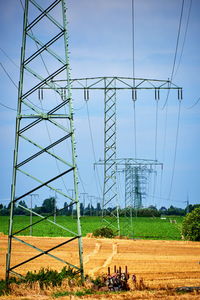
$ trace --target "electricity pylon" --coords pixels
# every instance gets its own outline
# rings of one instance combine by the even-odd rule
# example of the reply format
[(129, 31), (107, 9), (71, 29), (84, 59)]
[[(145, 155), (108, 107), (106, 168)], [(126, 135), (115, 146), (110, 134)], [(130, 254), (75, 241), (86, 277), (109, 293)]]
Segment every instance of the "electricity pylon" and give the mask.
[[(134, 214), (138, 209), (142, 208), (142, 200), (146, 197), (147, 184), (149, 183), (150, 175), (156, 172), (156, 168), (159, 167), (163, 168), (163, 165), (156, 160), (141, 159), (125, 158), (116, 158), (115, 161), (116, 169), (118, 173), (125, 173), (124, 179), (124, 183), (125, 191), (124, 199), (118, 199), (120, 203), (120, 207), (122, 210), (120, 214), (123, 218), (122, 223), (118, 216), (118, 223), (120, 227), (120, 234), (126, 236), (133, 237), (134, 235), (133, 220)], [(105, 162), (103, 160), (99, 160), (95, 165), (104, 165)], [(110, 165), (113, 163), (113, 159), (107, 164)], [(124, 207), (122, 208), (122, 203), (124, 203)], [(119, 186), (119, 182), (116, 182), (118, 186)]]
[[(18, 91), (18, 106), (17, 110), (13, 172), (11, 191), (10, 216), (7, 259), (6, 264), (6, 276), (7, 282), (11, 273), (18, 276), (22, 276), (16, 269), (43, 255), (47, 256), (49, 260), (54, 259), (59, 262), (74, 268), (77, 272), (80, 272), (83, 280), (83, 270), (82, 243), (80, 219), (80, 209), (78, 191), (78, 177), (77, 172), (72, 99), (68, 45), (67, 18), (66, 13), (67, 9), (65, 0), (55, 0), (47, 7), (43, 9), (42, 5), (47, 5), (45, 1), (25, 0), (24, 5), (23, 34), (21, 52), (20, 77)], [(70, 208), (74, 206), (77, 216), (76, 221), (77, 229), (73, 230), (69, 225), (64, 226), (54, 222), (51, 217), (54, 213), (44, 216), (22, 205), (18, 202), (36, 191), (44, 199), (49, 188), (64, 198)], [(44, 250), (34, 244), (34, 240), (30, 242), (20, 236), (28, 229), (44, 221), (54, 227), (71, 236), (63, 242), (58, 244), (55, 238), (55, 245), (50, 248)], [(40, 253), (14, 263), (13, 241), (27, 245)], [(31, 225), (25, 226), (16, 223), (14, 216), (16, 204), (25, 210), (32, 213), (35, 217)], [(70, 242), (76, 242), (78, 260), (70, 262), (71, 254), (67, 247)], [(68, 254), (67, 259), (59, 257), (51, 251), (61, 247), (65, 247), (65, 253)], [(58, 84), (52, 82), (60, 77), (67, 81), (67, 89), (63, 92)], [(49, 93), (44, 96), (43, 91), (44, 85), (49, 87)], [(69, 195), (69, 187), (74, 188), (74, 196)], [(65, 185), (65, 192), (59, 188), (61, 183)]]
[[(82, 90), (84, 100), (88, 101), (90, 97), (90, 90), (102, 90), (104, 93), (104, 157), (103, 161), (104, 169), (104, 182), (103, 191), (102, 214), (102, 219), (105, 224), (113, 229), (115, 233), (120, 235), (119, 209), (119, 205), (116, 182), (116, 160), (117, 156), (116, 151), (116, 122), (117, 120), (116, 115), (117, 95), (117, 91), (122, 90), (129, 90), (131, 93), (132, 102), (137, 100), (140, 90), (154, 90), (154, 94), (155, 100), (159, 100), (161, 91), (164, 90), (178, 90), (178, 100), (182, 100), (182, 88), (174, 84), (169, 80), (164, 80), (140, 78), (120, 77), (113, 76), (115, 77), (105, 77), (79, 78), (71, 79), (71, 86), (72, 90)], [(66, 80), (53, 80), (54, 83), (61, 85), (60, 90), (65, 91), (68, 87)], [(47, 85), (44, 89), (50, 89)]]

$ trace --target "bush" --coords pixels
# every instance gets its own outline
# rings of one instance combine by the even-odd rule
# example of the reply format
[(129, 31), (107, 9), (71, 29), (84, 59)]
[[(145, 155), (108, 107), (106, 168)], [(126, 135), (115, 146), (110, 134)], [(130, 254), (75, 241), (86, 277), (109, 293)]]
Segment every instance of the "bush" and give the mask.
[(39, 282), (40, 288), (42, 289), (51, 285), (54, 286), (61, 286), (63, 279), (68, 278), (72, 279), (77, 277), (77, 272), (75, 271), (70, 267), (66, 268), (67, 267), (63, 267), (63, 268), (59, 273), (57, 270), (53, 270), (41, 268), (38, 272), (33, 272), (29, 271), (26, 275), (23, 281), (24, 281), (32, 285), (33, 282)]
[(182, 235), (183, 235), (185, 239), (193, 241), (200, 241), (200, 207), (197, 208), (192, 211), (193, 212), (188, 213), (184, 219), (182, 229)]
[(114, 233), (112, 229), (107, 227), (101, 227), (103, 228), (96, 229), (93, 233), (94, 236), (97, 237), (101, 237), (112, 238), (114, 237)]

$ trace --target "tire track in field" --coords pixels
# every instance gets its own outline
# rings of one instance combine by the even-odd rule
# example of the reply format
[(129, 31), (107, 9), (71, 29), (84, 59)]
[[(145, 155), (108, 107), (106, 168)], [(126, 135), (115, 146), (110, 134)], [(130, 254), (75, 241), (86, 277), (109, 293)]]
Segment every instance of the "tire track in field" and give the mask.
[(93, 256), (97, 255), (100, 250), (102, 245), (100, 244), (102, 243), (96, 242), (95, 247), (93, 251), (87, 255), (86, 256), (84, 260), (84, 264), (87, 264), (89, 261), (91, 256)]
[(114, 242), (112, 245), (112, 252), (109, 256), (105, 261), (102, 266), (99, 266), (95, 268), (92, 271), (91, 269), (91, 274), (93, 274), (93, 275), (101, 269), (106, 267), (111, 263), (113, 258), (117, 253), (118, 249), (118, 245), (117, 242)]

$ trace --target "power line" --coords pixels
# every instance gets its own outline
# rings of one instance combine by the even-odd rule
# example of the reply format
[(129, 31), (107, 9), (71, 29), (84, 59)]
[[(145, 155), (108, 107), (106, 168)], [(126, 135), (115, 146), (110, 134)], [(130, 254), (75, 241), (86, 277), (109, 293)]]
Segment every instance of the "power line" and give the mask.
[[(91, 141), (93, 156), (96, 163), (96, 160), (97, 162), (96, 157), (95, 151), (93, 138), (91, 125), (89, 111), (88, 104), (86, 100), (86, 106), (87, 114), (89, 129)], [(102, 191), (101, 184), (100, 185), (100, 180), (98, 170), (97, 171), (97, 176), (99, 187), (97, 184), (96, 180), (95, 181), (97, 189), (99, 196), (100, 198), (99, 188), (101, 192)], [(96, 179), (96, 175), (95, 178)]]
[[(18, 89), (18, 86), (17, 85), (9, 74), (4, 67), (2, 63), (0, 63), (0, 65), (11, 82), (12, 82), (16, 89)], [(26, 98), (32, 105), (39, 109), (40, 109), (42, 108), (38, 106), (30, 100), (31, 99)], [(49, 110), (44, 110), (47, 111)], [(10, 109), (12, 109), (11, 107)], [(27, 110), (29, 110), (28, 108)]]
[[(156, 101), (156, 107), (155, 122), (155, 143), (154, 148), (155, 146), (154, 151), (155, 151), (154, 155), (154, 159), (157, 160), (157, 145), (158, 129), (158, 98)], [(156, 187), (157, 183), (157, 179), (156, 166), (154, 166), (154, 178), (153, 191), (153, 195), (155, 195)]]
[(173, 79), (175, 67), (177, 55), (179, 43), (180, 33), (181, 32), (182, 20), (184, 5), (184, 0), (182, 0), (181, 14), (180, 17), (179, 23), (178, 34), (177, 39), (175, 52), (173, 64), (171, 76), (171, 80)]
[[(132, 0), (131, 10), (132, 28), (132, 68), (133, 84), (134, 89), (135, 87), (135, 20), (134, 13), (135, 11), (134, 0)], [(134, 95), (133, 96), (133, 116), (134, 122), (133, 120), (134, 132), (134, 143), (135, 159), (137, 156), (137, 143), (136, 126), (136, 109), (135, 104), (136, 100), (135, 96), (135, 91), (133, 90)]]
[(135, 87), (135, 78), (134, 80), (135, 76), (135, 27), (134, 12), (134, 0), (132, 0), (131, 12), (132, 14), (132, 72), (134, 84)]
[(136, 114), (135, 99), (133, 102), (133, 111), (134, 109), (133, 113), (133, 117), (134, 121), (133, 120), (134, 132), (134, 144), (135, 158), (137, 158), (137, 133), (136, 135), (137, 131), (136, 118)]
[(18, 86), (17, 85), (11, 77), (4, 67), (2, 63), (0, 63), (1, 66), (7, 76), (16, 88), (18, 89)]
[(4, 104), (1, 102), (0, 101), (0, 105), (3, 107), (7, 108), (8, 109), (16, 112), (17, 110)]
[(155, 123), (155, 143), (154, 148), (155, 146), (155, 150), (154, 157), (155, 155), (155, 160), (157, 160), (157, 147), (158, 133), (158, 100), (156, 100), (156, 113), (155, 120), (156, 118)]
[(180, 122), (181, 106), (181, 101), (179, 101), (178, 118), (177, 125), (176, 136), (175, 145), (174, 158), (173, 163), (172, 174), (171, 178), (170, 187), (168, 198), (169, 199), (170, 199), (172, 190), (174, 177), (175, 171), (176, 162), (177, 154), (178, 140), (179, 134)]
[[(179, 22), (178, 32), (177, 36), (176, 45), (173, 63), (170, 80), (169, 84), (169, 88), (167, 92), (167, 96), (164, 104), (162, 108), (162, 110), (166, 107), (165, 123), (164, 140), (163, 153), (163, 159), (165, 154), (166, 141), (167, 129), (168, 111), (168, 107), (167, 105), (170, 92), (171, 83), (174, 76), (174, 72), (175, 68), (177, 55), (179, 42), (181, 29), (182, 23), (183, 12), (184, 6), (184, 0), (182, 0), (181, 12)], [(178, 140), (179, 127), (180, 119), (180, 110), (181, 106), (179, 101), (179, 103), (178, 121), (177, 128), (176, 137), (174, 157), (173, 163), (171, 180), (170, 185), (169, 194), (168, 199), (170, 199), (171, 195), (174, 177), (176, 161), (177, 152)]]
[(4, 50), (0, 47), (1, 52), (11, 61), (13, 65), (15, 65), (19, 70), (19, 67), (11, 58)]
[[(178, 32), (177, 37), (175, 51), (173, 63), (170, 79), (170, 86), (171, 88), (171, 83), (174, 76), (175, 67), (177, 55), (179, 43), (181, 28), (182, 24), (182, 20), (184, 5), (184, 0), (182, 0), (181, 12), (179, 22)], [(167, 104), (170, 92), (170, 89), (168, 89), (168, 91), (166, 99), (164, 104), (162, 108), (162, 110), (164, 109)]]
[(174, 75), (174, 77), (175, 77), (178, 71), (182, 57), (185, 44), (187, 34), (189, 23), (190, 16), (192, 4), (192, 0), (190, 0), (190, 3), (188, 13), (186, 25), (184, 36), (182, 47), (181, 52), (179, 59), (178, 65), (177, 66), (176, 71)]
[(155, 198), (167, 201), (177, 202), (182, 203), (187, 202), (185, 201), (178, 201), (180, 200), (171, 199), (159, 196), (154, 196), (156, 195), (152, 196), (154, 195), (148, 195), (148, 197), (153, 198)]
[(200, 100), (200, 96), (197, 100), (197, 101), (194, 102), (192, 106), (188, 107), (185, 108), (187, 109), (191, 109), (196, 106), (199, 102)]

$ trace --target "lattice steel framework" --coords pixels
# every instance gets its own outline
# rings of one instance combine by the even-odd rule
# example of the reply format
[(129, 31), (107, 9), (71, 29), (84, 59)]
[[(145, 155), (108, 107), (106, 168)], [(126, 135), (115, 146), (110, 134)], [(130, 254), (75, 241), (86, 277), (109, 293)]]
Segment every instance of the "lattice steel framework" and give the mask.
[(153, 169), (152, 168), (148, 168), (145, 166), (132, 166), (131, 164), (127, 163), (126, 162), (124, 173), (125, 171), (125, 207), (129, 207), (130, 206), (133, 208), (138, 209), (142, 208), (142, 203), (144, 198), (146, 194), (146, 186), (148, 182), (148, 174), (152, 173)]
[(137, 210), (142, 208), (144, 200), (147, 194), (147, 186), (149, 183), (151, 174), (156, 172), (155, 167), (160, 165), (162, 168), (162, 164), (160, 164), (156, 161), (151, 161), (145, 160), (142, 165), (137, 165), (143, 161), (141, 160), (137, 160), (133, 161), (132, 159), (126, 159), (125, 167), (123, 171), (124, 171), (125, 175), (125, 216), (126, 220), (124, 228), (124, 235), (134, 237), (133, 218), (135, 216), (137, 216)]
[(117, 195), (116, 182), (116, 79), (114, 78), (109, 79), (105, 77), (104, 102), (104, 163), (104, 182), (103, 191), (102, 214), (102, 219), (105, 223), (106, 226), (112, 227), (117, 234), (120, 234), (119, 217), (119, 207)]
[[(89, 101), (89, 90), (104, 90), (104, 158), (103, 162), (104, 166), (104, 177), (103, 200), (102, 211), (103, 209), (102, 219), (107, 225), (115, 229), (115, 231), (120, 235), (120, 227), (118, 213), (118, 207), (116, 179), (116, 167), (115, 160), (111, 161), (116, 157), (116, 106), (117, 90), (130, 90), (131, 94), (132, 100), (137, 101), (139, 90), (153, 90), (155, 99), (160, 100), (160, 90), (178, 90), (178, 99), (182, 100), (182, 88), (174, 84), (168, 80), (162, 80), (141, 78), (121, 77), (94, 77), (92, 78), (77, 78), (71, 80), (72, 88), (74, 90), (83, 90), (84, 100)], [(52, 80), (57, 84), (61, 85), (61, 91), (67, 89), (68, 85), (65, 80)], [(47, 85), (44, 89), (50, 89)]]
[(136, 200), (134, 190), (134, 169), (132, 165), (131, 165), (127, 162), (125, 165), (125, 169), (123, 170), (125, 174), (125, 199), (124, 216), (126, 219), (126, 224), (127, 222), (127, 218), (129, 219), (130, 223), (128, 221), (128, 227), (127, 225), (125, 229), (127, 231), (123, 234), (126, 236), (130, 236), (133, 237), (134, 233), (133, 235), (133, 210), (135, 203)]
[[(147, 189), (147, 184), (149, 183), (150, 175), (156, 172), (156, 167), (159, 167), (163, 168), (163, 164), (158, 162), (157, 160), (138, 159), (128, 158), (117, 158), (115, 160), (116, 168), (116, 172), (123, 173), (125, 174), (124, 180), (125, 192), (124, 199), (118, 199), (119, 203), (119, 211), (121, 207), (122, 210), (120, 215), (124, 217), (124, 221), (120, 222), (119, 213), (117, 222), (118, 220), (121, 235), (132, 237), (134, 236), (133, 220), (134, 214), (133, 216), (133, 211), (137, 212), (138, 209), (142, 208), (142, 202), (145, 198)], [(95, 164), (99, 165), (103, 165), (106, 163), (102, 160), (98, 160), (100, 161)], [(114, 162), (111, 160), (106, 164), (110, 165)], [(122, 209), (122, 202), (124, 203), (124, 207)], [(119, 185), (117, 181), (115, 182)]]
[[(10, 217), (8, 247), (6, 266), (6, 279), (9, 279), (10, 273), (21, 277), (19, 271), (20, 267), (45, 254), (48, 259), (46, 266), (50, 260), (54, 259), (61, 263), (72, 267), (83, 276), (82, 242), (80, 220), (80, 209), (78, 193), (76, 157), (71, 86), (68, 46), (67, 20), (66, 13), (67, 9), (65, 0), (45, 1), (25, 0), (24, 5), (23, 38), (22, 37), (21, 57), (20, 78), (18, 92), (18, 104), (16, 122), (15, 144), (11, 192)], [(29, 209), (30, 205), (25, 205), (26, 197), (37, 191), (39, 197), (45, 197), (49, 189), (59, 194), (67, 201), (69, 207), (75, 206), (77, 231), (72, 230), (69, 223), (64, 226), (54, 222), (52, 218), (54, 211), (48, 215), (38, 214), (35, 210)], [(34, 244), (34, 239), (30, 242), (20, 236), (27, 234), (31, 226), (35, 226), (45, 221), (45, 226), (52, 225), (54, 229), (60, 230), (71, 237), (58, 244), (56, 238), (50, 249), (44, 249)], [(31, 213), (34, 217), (33, 223), (24, 227), (17, 224), (14, 216), (16, 204), (27, 213)], [(30, 255), (24, 260), (16, 261), (13, 252), (13, 245), (18, 242), (27, 246), (27, 256), (30, 250), (34, 252), (34, 255)], [(63, 91), (53, 80), (63, 78), (67, 83), (67, 88)], [(71, 242), (77, 249), (76, 258), (71, 263), (72, 257), (68, 247)], [(58, 257), (56, 250), (61, 246), (65, 248), (66, 257)], [(49, 90), (44, 98), (43, 91), (43, 86), (48, 86)], [(74, 196), (69, 195), (69, 186), (74, 188)], [(65, 186), (65, 192), (59, 188), (62, 182)], [(41, 5), (49, 5), (45, 9)]]

